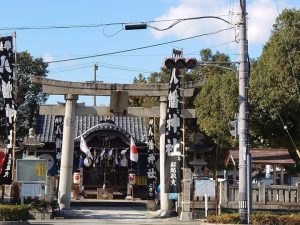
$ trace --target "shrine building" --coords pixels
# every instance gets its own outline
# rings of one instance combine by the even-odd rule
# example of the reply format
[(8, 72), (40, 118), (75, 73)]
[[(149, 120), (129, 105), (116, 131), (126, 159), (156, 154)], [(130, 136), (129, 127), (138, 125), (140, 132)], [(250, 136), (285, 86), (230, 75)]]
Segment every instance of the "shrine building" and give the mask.
[[(74, 155), (73, 166), (73, 173), (82, 171), (83, 177), (82, 184), (86, 193), (86, 198), (100, 198), (97, 194), (97, 189), (101, 188), (105, 185), (115, 199), (124, 199), (128, 191), (128, 175), (133, 172), (136, 176), (136, 183), (134, 186), (134, 197), (143, 199), (146, 195), (147, 187), (147, 146), (146, 142), (147, 138), (146, 126), (142, 117), (108, 116), (76, 116), (75, 123)], [(60, 152), (57, 148), (62, 140), (57, 137), (57, 130), (62, 128), (63, 119), (62, 116), (45, 115), (41, 115), (37, 117), (36, 136), (37, 141), (45, 144), (43, 148), (38, 149), (37, 156), (43, 159), (48, 159), (48, 172), (50, 176), (59, 177), (59, 166)], [(134, 162), (130, 161), (130, 146), (131, 136), (137, 148), (139, 157), (138, 162)], [(89, 158), (80, 148), (81, 137), (85, 140), (86, 144), (90, 150), (91, 155)], [(59, 129), (59, 122), (62, 124)]]

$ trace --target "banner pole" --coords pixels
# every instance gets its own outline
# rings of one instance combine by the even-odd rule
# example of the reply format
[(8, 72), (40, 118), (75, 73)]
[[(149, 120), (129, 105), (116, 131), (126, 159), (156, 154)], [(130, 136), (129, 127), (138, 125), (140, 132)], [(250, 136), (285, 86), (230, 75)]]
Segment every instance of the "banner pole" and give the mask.
[[(16, 178), (16, 173), (15, 175), (16, 167), (16, 127), (17, 117), (15, 113), (13, 128), (13, 146), (12, 153), (13, 157), (12, 162), (12, 182), (14, 182)], [(15, 63), (14, 68), (14, 78), (15, 98), (14, 96), (15, 103), (14, 103), (17, 108), (17, 89), (18, 91), (17, 84), (17, 78), (18, 80), (17, 71), (17, 65), (18, 67), (17, 60), (17, 56), (16, 39), (16, 32), (13, 33), (14, 52)]]

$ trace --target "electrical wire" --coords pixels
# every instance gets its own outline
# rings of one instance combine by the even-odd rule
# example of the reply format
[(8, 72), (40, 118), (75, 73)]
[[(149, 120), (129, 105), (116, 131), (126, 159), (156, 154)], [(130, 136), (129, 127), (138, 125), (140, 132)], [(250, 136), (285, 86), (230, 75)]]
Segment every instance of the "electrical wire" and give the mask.
[[(214, 48), (219, 47), (230, 44), (231, 43), (235, 43), (235, 40), (231, 41), (230, 41), (218, 44), (219, 45), (214, 45), (206, 48), (210, 49)], [(196, 53), (199, 53), (201, 51), (195, 51), (191, 52), (184, 55), (192, 55)], [(227, 55), (229, 55), (228, 53)]]
[(86, 59), (99, 57), (102, 56), (106, 56), (111, 55), (128, 52), (140, 50), (150, 48), (156, 47), (164, 45), (178, 42), (192, 39), (209, 35), (213, 35), (221, 32), (226, 31), (230, 29), (235, 29), (235, 27), (228, 27), (230, 28), (226, 28), (215, 31), (202, 34), (189, 37), (175, 40), (173, 41), (169, 41), (156, 44), (149, 45), (140, 47), (122, 50), (111, 52), (93, 55), (85, 56), (81, 57), (77, 57), (68, 59), (56, 60), (44, 62), (49, 64), (54, 63), (64, 62), (71, 61)]
[[(140, 73), (145, 73), (150, 74), (155, 72), (153, 71), (151, 71), (139, 69), (129, 67), (125, 67), (111, 64), (106, 64), (102, 63), (98, 65), (102, 68), (109, 68), (119, 70), (135, 72)], [(71, 66), (68, 68), (63, 68), (65, 67), (59, 68), (57, 68), (52, 70), (51, 69), (49, 73), (51, 74), (67, 72), (77, 70), (90, 68), (92, 63), (88, 63), (87, 65), (77, 66)]]
[(146, 23), (145, 24), (149, 27), (158, 31), (164, 31), (169, 29), (173, 27), (181, 22), (190, 20), (207, 19), (215, 19), (220, 20), (230, 25), (236, 25), (238, 24), (234, 24), (229, 21), (217, 16), (202, 16), (198, 17), (192, 17), (183, 19), (179, 19), (177, 20), (169, 26), (165, 28), (159, 28), (152, 26), (151, 26)]
[(97, 64), (101, 67), (107, 68), (111, 68), (116, 69), (125, 70), (137, 72), (152, 73), (154, 73), (154, 71), (144, 70), (146, 69), (141, 69), (130, 67), (119, 65), (109, 63), (99, 62), (91, 62), (87, 63), (82, 63), (68, 66), (58, 67), (51, 69), (50, 70), (51, 73), (59, 72), (70, 71), (78, 69), (86, 68), (90, 68), (92, 65)]
[[(192, 17), (184, 18), (170, 19), (160, 20), (141, 22), (123, 22), (105, 23), (93, 24), (73, 25), (61, 25), (41, 26), (26, 26), (6, 27), (0, 27), (0, 30), (39, 30), (60, 29), (67, 29), (88, 28), (95, 28), (111, 26), (116, 25), (121, 25), (123, 26), (127, 24), (135, 24), (140, 23), (149, 24), (154, 23), (169, 22), (176, 21), (170, 26), (172, 27), (178, 23), (183, 21), (192, 20), (211, 18), (221, 20), (232, 25), (230, 22), (220, 17), (216, 16), (203, 16), (201, 17)], [(161, 29), (155, 27), (154, 29), (156, 29), (160, 30)], [(167, 29), (168, 28), (164, 28), (163, 30)]]
[(295, 143), (289, 132), (288, 128), (285, 124), (282, 118), (276, 108), (275, 107), (276, 113), (277, 113), (280, 120), (283, 126), (284, 131), (285, 130), (289, 137), (295, 149), (297, 150), (296, 144)]

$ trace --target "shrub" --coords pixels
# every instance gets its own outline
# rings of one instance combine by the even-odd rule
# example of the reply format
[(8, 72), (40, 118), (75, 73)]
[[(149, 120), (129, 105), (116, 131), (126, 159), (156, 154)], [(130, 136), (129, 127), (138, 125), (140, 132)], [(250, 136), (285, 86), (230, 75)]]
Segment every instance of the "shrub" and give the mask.
[(34, 210), (38, 212), (43, 213), (49, 211), (52, 207), (50, 202), (45, 200), (41, 200), (33, 199), (35, 200), (31, 200), (27, 201), (27, 202), (31, 208), (31, 210)]
[(235, 213), (231, 214), (223, 214), (216, 216), (217, 215), (210, 216), (207, 218), (207, 222), (212, 223), (230, 224), (238, 224), (239, 222), (239, 214)]
[(30, 219), (30, 215), (29, 210), (30, 212), (30, 206), (26, 205), (0, 205), (0, 220), (3, 221), (24, 221)]
[[(300, 225), (300, 214), (282, 215), (276, 214), (272, 214), (268, 212), (260, 212), (258, 213), (253, 213), (251, 216), (251, 224), (256, 225)], [(239, 222), (239, 214), (235, 213), (231, 214), (224, 214), (216, 216), (208, 216), (207, 221), (211, 223), (230, 224), (238, 224)]]

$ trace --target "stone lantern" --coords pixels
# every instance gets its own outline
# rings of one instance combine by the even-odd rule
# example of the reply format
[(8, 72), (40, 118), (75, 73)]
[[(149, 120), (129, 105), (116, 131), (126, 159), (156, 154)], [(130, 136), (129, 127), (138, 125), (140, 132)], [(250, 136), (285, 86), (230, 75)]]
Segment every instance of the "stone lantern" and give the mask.
[(201, 134), (197, 132), (196, 137), (195, 143), (192, 147), (193, 153), (193, 158), (191, 162), (190, 163), (194, 168), (193, 176), (196, 177), (198, 177), (209, 176), (209, 172), (207, 168), (207, 160), (208, 156), (212, 150), (212, 148), (203, 143), (202, 140), (203, 139)]
[(25, 150), (23, 157), (23, 158), (32, 157), (37, 158), (37, 150), (38, 148), (42, 148), (45, 144), (40, 142), (36, 140), (36, 136), (35, 131), (33, 128), (30, 128), (29, 131), (29, 135), (27, 139), (23, 142), (22, 141), (21, 145)]

